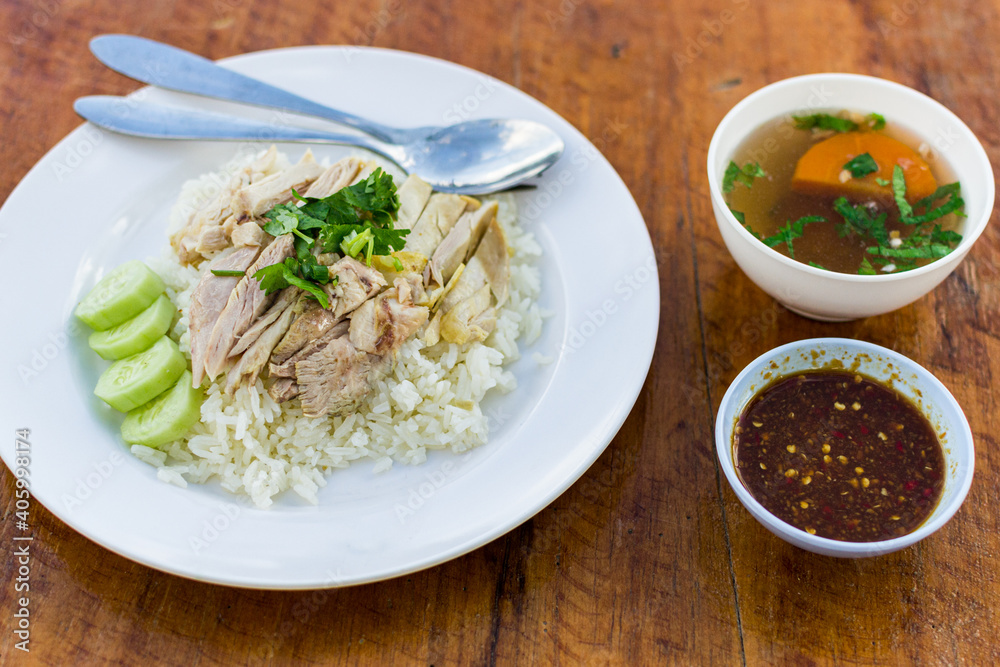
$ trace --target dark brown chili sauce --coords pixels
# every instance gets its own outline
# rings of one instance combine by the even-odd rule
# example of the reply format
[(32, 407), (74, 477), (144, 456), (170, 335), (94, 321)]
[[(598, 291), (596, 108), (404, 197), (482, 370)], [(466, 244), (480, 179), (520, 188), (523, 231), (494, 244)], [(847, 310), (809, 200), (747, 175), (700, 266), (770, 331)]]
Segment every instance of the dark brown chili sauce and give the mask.
[(869, 542), (895, 538), (913, 531), (931, 514), (941, 495), (944, 475), (944, 455), (930, 422), (908, 399), (892, 389), (852, 372), (810, 371), (784, 378), (770, 385), (752, 400), (738, 420), (733, 439), (733, 452), (738, 476), (754, 498), (778, 518), (811, 534), (843, 541)]

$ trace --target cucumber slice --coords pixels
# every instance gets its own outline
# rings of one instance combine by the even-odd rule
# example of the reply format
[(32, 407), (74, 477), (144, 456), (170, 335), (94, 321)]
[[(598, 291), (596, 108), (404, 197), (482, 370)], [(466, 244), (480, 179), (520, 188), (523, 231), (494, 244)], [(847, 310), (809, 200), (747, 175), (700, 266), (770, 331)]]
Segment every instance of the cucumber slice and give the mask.
[(122, 359), (147, 349), (158, 339), (167, 333), (177, 309), (165, 295), (160, 295), (150, 306), (133, 318), (109, 329), (90, 333), (89, 346), (103, 358), (109, 360)]
[(139, 260), (133, 260), (123, 264), (112, 271), (95, 285), (76, 308), (75, 314), (92, 328), (99, 331), (108, 329), (134, 317), (147, 308), (164, 290), (164, 285), (160, 277)]
[(187, 361), (174, 342), (170, 339), (163, 336), (147, 350), (115, 362), (100, 376), (94, 394), (119, 411), (127, 412), (151, 400), (171, 387), (187, 368)]
[(203, 397), (202, 389), (192, 387), (192, 377), (190, 371), (185, 370), (174, 386), (150, 402), (129, 412), (126, 416), (121, 427), (122, 436), (127, 443), (156, 447), (181, 438), (200, 418), (200, 409)]

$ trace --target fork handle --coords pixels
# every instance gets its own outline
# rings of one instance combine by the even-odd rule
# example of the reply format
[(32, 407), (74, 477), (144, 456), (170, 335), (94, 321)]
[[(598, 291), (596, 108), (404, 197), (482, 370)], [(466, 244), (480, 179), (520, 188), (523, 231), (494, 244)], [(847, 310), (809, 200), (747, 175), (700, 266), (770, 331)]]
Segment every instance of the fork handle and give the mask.
[(271, 85), (225, 68), (203, 57), (172, 46), (137, 36), (118, 34), (96, 36), (90, 43), (91, 51), (103, 64), (124, 75), (150, 85), (186, 93), (278, 109), (322, 118), (352, 127), (387, 142), (396, 143), (397, 130), (312, 101)]

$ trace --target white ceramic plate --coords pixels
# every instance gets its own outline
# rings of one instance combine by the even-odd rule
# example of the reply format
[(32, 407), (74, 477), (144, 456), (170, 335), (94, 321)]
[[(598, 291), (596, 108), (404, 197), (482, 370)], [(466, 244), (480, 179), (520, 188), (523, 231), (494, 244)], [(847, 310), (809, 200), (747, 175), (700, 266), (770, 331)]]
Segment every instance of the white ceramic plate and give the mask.
[[(497, 80), (454, 64), (401, 52), (355, 47), (309, 47), (255, 53), (227, 60), (228, 67), (346, 110), (397, 126), (444, 124), (470, 117), (521, 117), (547, 123), (566, 140), (566, 154), (541, 178), (538, 190), (518, 194), (522, 220), (544, 246), (542, 306), (557, 313), (546, 321), (543, 335), (512, 367), (520, 387), (509, 395), (487, 397), (493, 432), (489, 443), (463, 456), (434, 451), (422, 467), (395, 466), (388, 473), (374, 474), (370, 461), (333, 473), (314, 507), (286, 494), (269, 510), (258, 510), (211, 484), (180, 488), (158, 481), (154, 469), (133, 458), (120, 439), (117, 417), (91, 394), (103, 364), (86, 346), (87, 331), (71, 317), (75, 303), (102, 275), (125, 260), (156, 255), (163, 249), (168, 212), (184, 180), (218, 168), (237, 152), (236, 144), (142, 140), (109, 134), (83, 124), (37, 163), (0, 210), (0, 257), (8, 282), (2, 356), (3, 458), (14, 469), (14, 429), (31, 429), (30, 482), (34, 497), (80, 533), (125, 557), (180, 576), (236, 586), (291, 589), (341, 586), (379, 580), (425, 568), (473, 550), (529, 519), (578, 479), (607, 446), (633, 406), (649, 367), (657, 333), (659, 296), (655, 257), (642, 217), (622, 180), (586, 138), (543, 104)], [(283, 122), (291, 116), (148, 89), (137, 93), (150, 99)], [(540, 365), (530, 359), (535, 351), (555, 358), (554, 364)], [(337, 158), (345, 149), (320, 147), (317, 156)], [(287, 144), (280, 147), (294, 158), (305, 148)]]

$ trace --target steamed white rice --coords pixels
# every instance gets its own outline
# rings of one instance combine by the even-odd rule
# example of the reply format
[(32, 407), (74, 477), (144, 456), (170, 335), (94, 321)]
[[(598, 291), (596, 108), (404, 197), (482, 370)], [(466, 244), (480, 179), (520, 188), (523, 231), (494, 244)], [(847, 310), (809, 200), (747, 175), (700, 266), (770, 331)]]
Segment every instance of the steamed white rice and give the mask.
[[(221, 391), (224, 374), (209, 386), (201, 409), (202, 419), (185, 440), (177, 441), (158, 450), (138, 445), (132, 446), (133, 455), (157, 468), (160, 480), (182, 486), (217, 479), (227, 491), (246, 496), (259, 508), (269, 507), (276, 496), (289, 489), (309, 503), (318, 503), (317, 493), (332, 472), (358, 461), (370, 461), (374, 473), (387, 471), (394, 463), (419, 464), (425, 461), (428, 449), (447, 449), (459, 453), (484, 444), (489, 437), (488, 420), (479, 403), (491, 389), (506, 393), (516, 388), (516, 378), (502, 367), (519, 358), (518, 340), (530, 345), (541, 333), (542, 314), (536, 302), (540, 289), (539, 271), (533, 264), (542, 252), (533, 235), (517, 226), (516, 204), (511, 196), (499, 196), (498, 219), (512, 248), (510, 298), (498, 313), (497, 328), (485, 342), (459, 346), (442, 342), (430, 349), (416, 336), (403, 345), (393, 371), (377, 384), (367, 400), (353, 414), (316, 419), (304, 417), (298, 400), (276, 405), (259, 379), (255, 387), (241, 386), (231, 398)], [(182, 314), (171, 332), (183, 352), (190, 354), (187, 309), (192, 291), (202, 275), (196, 268), (183, 266), (168, 245), (161, 257), (146, 261), (167, 284), (167, 293)], [(216, 192), (226, 173), (233, 173), (244, 161), (233, 161), (223, 170), (186, 183), (172, 216), (172, 230), (200, 203)]]

